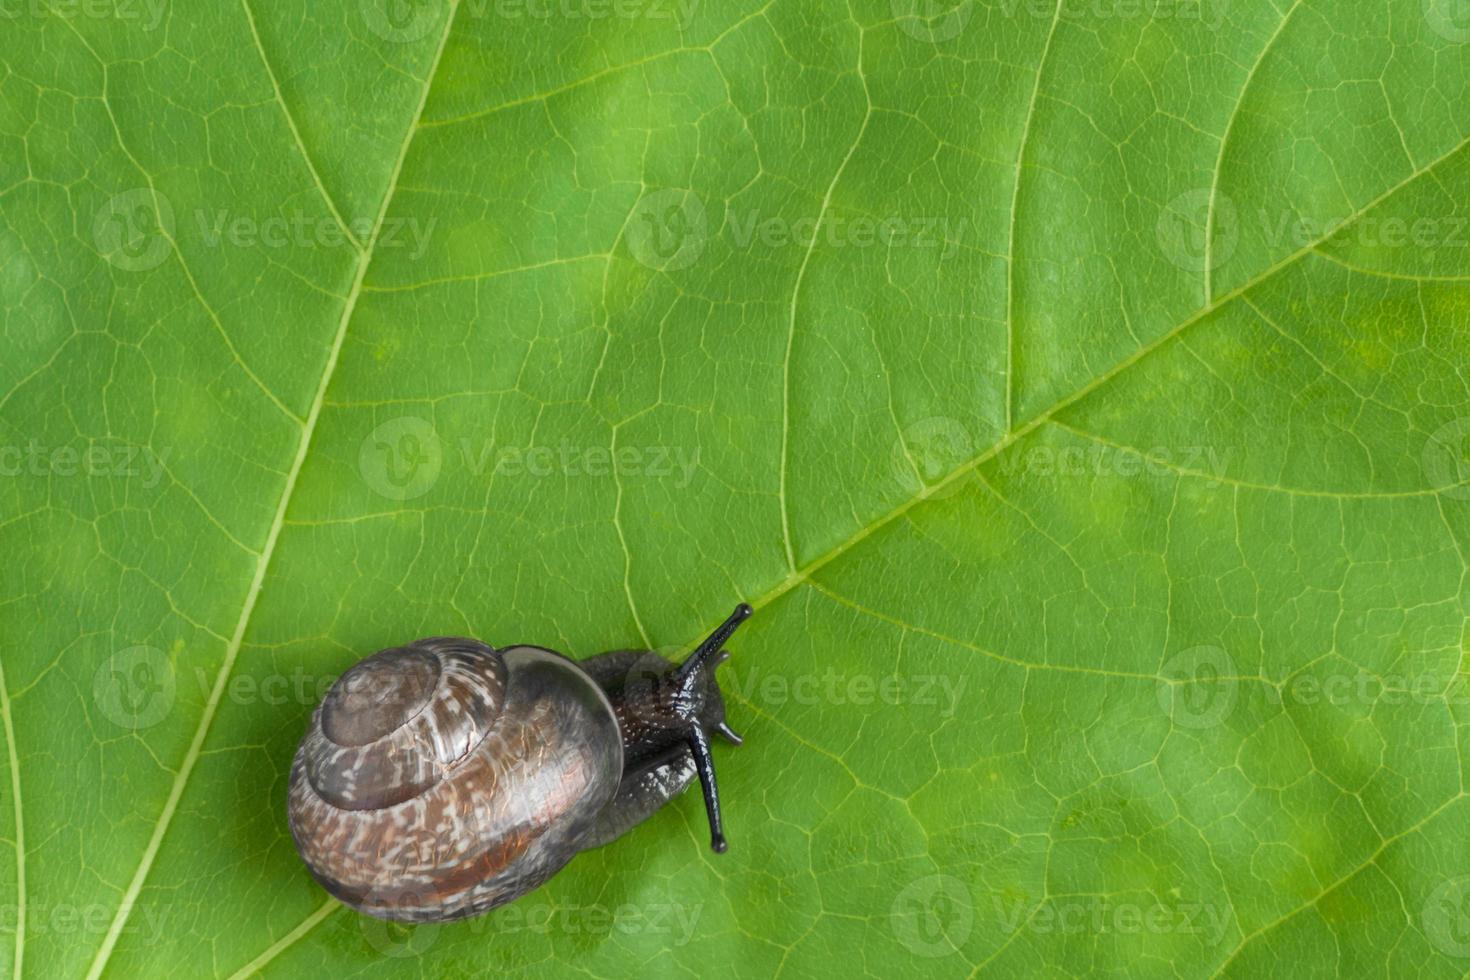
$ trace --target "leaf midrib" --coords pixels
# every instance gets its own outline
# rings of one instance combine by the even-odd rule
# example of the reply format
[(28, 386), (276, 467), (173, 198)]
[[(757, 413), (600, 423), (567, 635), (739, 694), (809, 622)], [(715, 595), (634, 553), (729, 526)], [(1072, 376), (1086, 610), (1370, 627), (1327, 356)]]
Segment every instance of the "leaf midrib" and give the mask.
[(1277, 43), (1284, 35), (1293, 16), (1303, 5), (1306, 0), (1294, 0), (1293, 4), (1282, 16), (1275, 29), (1261, 49), (1247, 73), (1241, 88), (1241, 93), (1228, 119), (1221, 138), (1207, 200), (1204, 245), (1204, 292), (1206, 303), (1212, 302), (1214, 285), (1214, 244), (1220, 181), (1226, 153), (1235, 126), (1257, 73)]
[(1063, 0), (1056, 0), (1053, 16), (1039, 60), (1021, 134), (1014, 171), (1010, 212), (1007, 231), (1006, 264), (1006, 383), (1004, 397), (1004, 431), (1009, 433), (1013, 427), (1015, 347), (1015, 296), (1016, 292), (1015, 271), (1015, 247), (1022, 179), (1026, 157), (1045, 70), (1050, 59), (1054, 40), (1061, 18)]
[(791, 413), (791, 392), (790, 369), (793, 355), (800, 296), (810, 262), (815, 251), (821, 228), (830, 208), (832, 198), (850, 162), (864, 138), (873, 115), (874, 105), (866, 76), (863, 69), (864, 29), (859, 25), (856, 72), (862, 85), (865, 102), (865, 111), (854, 138), (838, 165), (822, 198), (809, 240), (796, 274), (789, 306), (785, 354), (783, 361), (780, 459), (777, 494), (781, 519), (782, 540), (788, 567), (794, 573), (797, 569), (790, 519), (790, 509), (787, 489), (790, 451)]
[(19, 980), (22, 969), (25, 939), (26, 903), (26, 880), (24, 822), (22, 808), (19, 761), (12, 716), (11, 704), (3, 664), (0, 662), (0, 720), (6, 741), (14, 815), (14, 840), (17, 899), (16, 903), (17, 923), (13, 961), (13, 976)]
[[(935, 496), (1041, 426), (1052, 421), (1057, 414), (1085, 399), (1187, 331), (1311, 254), (1316, 254), (1326, 238), (1307, 244), (1193, 314), (1104, 373), (998, 441), (933, 484), (859, 530), (831, 550), (804, 565), (751, 603), (756, 608), (765, 608), (800, 585), (810, 581), (819, 570), (855, 548), (874, 533)], [(1470, 145), (1469, 137), (1373, 199), (1337, 226), (1333, 234), (1347, 227)], [(258, 968), (301, 939), (341, 905), (333, 902), (319, 908), (250, 963), (252, 968)], [(696, 638), (683, 646), (685, 653), (698, 642)]]
[[(349, 325), (386, 216), (394, 198), (401, 172), (417, 132), (456, 18), (460, 0), (451, 0), (444, 30), (429, 69), (420, 98), (395, 164), (371, 235), (359, 261), (316, 395), (303, 427), (302, 436), (238, 622), (197, 729), (152, 836), (88, 974), (89, 980), (100, 976), (137, 900), (206, 740), (269, 569), (298, 478), (305, 461)], [(856, 548), (875, 533), (937, 495), (1066, 410), (1090, 396), (1191, 328), (1320, 248), (1330, 237), (1324, 236), (1301, 247), (1232, 290), (1210, 301), (1173, 327), (1024, 424), (1005, 433), (1000, 439), (932, 484), (859, 529), (824, 554), (801, 566), (751, 603), (762, 609), (808, 581), (821, 569)], [(1469, 137), (1404, 178), (1334, 227), (1335, 235), (1470, 145)], [(323, 905), (251, 963), (258, 964), (301, 938), (334, 910)]]
[(168, 797), (140, 861), (87, 974), (87, 980), (97, 980), (105, 968), (147, 878), (212, 726), (273, 558), (300, 473), (303, 469), (347, 332), (387, 215), (393, 201), (407, 156), (412, 145), (457, 15), (459, 0), (450, 0), (444, 29), (431, 62), (420, 97), (393, 166), (370, 237), (360, 254), (352, 286), (348, 293), (313, 402), (302, 427), (295, 458), (290, 469), (234, 631), (189, 748), (177, 772)]
[[(1325, 237), (1307, 244), (1195, 312), (1172, 328), (1016, 429), (1002, 437), (970, 460), (958, 466), (943, 478), (879, 517), (821, 556), (808, 563), (751, 604), (760, 609), (806, 581), (821, 568), (845, 554), (872, 534), (903, 516), (918, 505), (944, 492), (947, 488), (1054, 418), (1059, 413), (1074, 406), (1177, 338), (1192, 326), (1206, 319), (1292, 266), (1326, 242)], [(1351, 225), (1426, 174), (1470, 145), (1470, 138), (1466, 138), (1422, 168), (1417, 170), (1347, 217), (1333, 231), (1334, 235)]]

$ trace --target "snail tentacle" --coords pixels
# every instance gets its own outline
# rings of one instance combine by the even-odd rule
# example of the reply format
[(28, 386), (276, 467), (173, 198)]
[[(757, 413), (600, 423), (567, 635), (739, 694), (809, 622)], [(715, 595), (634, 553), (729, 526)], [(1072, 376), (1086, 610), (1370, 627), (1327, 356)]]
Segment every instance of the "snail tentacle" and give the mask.
[(434, 636), (360, 660), (336, 681), (314, 713), (291, 767), (287, 809), (291, 835), (312, 876), (337, 899), (371, 916), (413, 922), (445, 921), (485, 912), (537, 888), (582, 850), (607, 843), (646, 818), (699, 777), (716, 852), (727, 848), (710, 744), (711, 731), (738, 745), (742, 739), (727, 724), (714, 669), (729, 657), (720, 647), (752, 611), (744, 603), (680, 665), (647, 651), (616, 651), (578, 663), (544, 647), (514, 646), (498, 650), (473, 639)]

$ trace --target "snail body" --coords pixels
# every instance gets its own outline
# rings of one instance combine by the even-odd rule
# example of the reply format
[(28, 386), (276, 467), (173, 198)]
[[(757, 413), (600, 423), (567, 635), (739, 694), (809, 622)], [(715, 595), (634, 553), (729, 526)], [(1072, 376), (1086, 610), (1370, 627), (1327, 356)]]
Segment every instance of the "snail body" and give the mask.
[(342, 902), (371, 916), (412, 922), (446, 921), (486, 912), (540, 886), (581, 851), (606, 844), (646, 819), (698, 777), (703, 789), (714, 851), (727, 849), (710, 747), (711, 732), (739, 745), (740, 739), (727, 725), (714, 669), (728, 656), (719, 647), (752, 612), (744, 603), (680, 665), (647, 651), (613, 651), (579, 663), (548, 649), (522, 645), (496, 649), (470, 638), (427, 638), (362, 659), (337, 680), (316, 710), (291, 767), (287, 815), (295, 845), (316, 881)]

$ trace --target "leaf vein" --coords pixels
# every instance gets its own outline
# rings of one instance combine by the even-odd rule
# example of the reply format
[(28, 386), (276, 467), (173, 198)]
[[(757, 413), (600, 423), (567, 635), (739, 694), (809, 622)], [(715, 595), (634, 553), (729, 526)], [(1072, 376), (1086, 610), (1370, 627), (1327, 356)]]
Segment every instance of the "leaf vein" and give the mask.
[(407, 129), (387, 185), (373, 231), (357, 265), (356, 275), (337, 327), (318, 388), (299, 439), (297, 452), (286, 481), (240, 616), (193, 737), (149, 841), (87, 975), (89, 980), (98, 980), (131, 913), (168, 830), (218, 710), (270, 566), (293, 494), (310, 446), (354, 311), (400, 176), (455, 20), (459, 0), (451, 0), (449, 13), (412, 121)]
[[(863, 526), (827, 552), (794, 571), (751, 604), (760, 609), (811, 578), (820, 569), (855, 548), (875, 533), (903, 516), (920, 504), (939, 494), (1028, 434), (1105, 386), (1200, 322), (1293, 265), (1320, 245), (1318, 241), (1309, 243), (1210, 304), (1199, 309), (1149, 344), (1142, 347), (1091, 381), (1062, 398), (1020, 428), (1008, 433), (970, 460), (959, 465), (939, 481), (924, 488), (889, 511)], [(1393, 196), (1424, 174), (1463, 151), (1470, 143), (1468, 136), (1444, 154), (1392, 187), (1343, 221), (1341, 227), (1345, 227)]]
[(794, 572), (797, 568), (790, 524), (790, 512), (787, 489), (789, 464), (790, 420), (790, 372), (794, 343), (799, 299), (806, 274), (819, 237), (821, 226), (830, 208), (831, 200), (845, 170), (862, 141), (873, 114), (873, 101), (863, 69), (863, 31), (859, 28), (857, 60), (857, 74), (862, 83), (866, 105), (864, 116), (857, 133), (829, 183), (820, 206), (792, 289), (782, 377), (782, 416), (778, 496), (782, 527), (782, 539), (789, 568)]
[(1017, 153), (1013, 183), (1006, 255), (1007, 274), (1006, 293), (1007, 306), (1006, 319), (1006, 360), (1005, 431), (1009, 432), (1012, 427), (1014, 393), (1015, 351), (1014, 317), (1015, 305), (1015, 248), (1018, 210), (1026, 151), (1029, 143), (1044, 72), (1050, 56), (1056, 31), (1061, 19), (1063, 0), (1057, 0), (1051, 25), (1048, 32), (1039, 61)]
[(254, 45), (271, 84), (276, 100), (280, 107), (297, 149), (323, 200), (346, 237), (357, 252), (361, 254), (363, 246), (348, 223), (341, 214), (332, 196), (327, 190), (313, 161), (305, 146), (293, 115), (288, 107), (271, 63), (266, 54), (249, 0), (240, 0), (250, 30)]
[(344, 907), (336, 899), (329, 899), (289, 932), (266, 949), (258, 956), (230, 976), (229, 980), (243, 980), (247, 977), (259, 974), (268, 963), (304, 937), (334, 912)]
[(26, 853), (19, 761), (11, 704), (3, 663), (0, 663), (0, 718), (3, 722), (11, 781), (15, 826), (14, 844), (17, 891), (15, 944), (12, 975), (19, 980), (22, 974), (27, 912), (27, 897), (25, 861)]
[(1382, 840), (1378, 848), (1362, 862), (1345, 873), (1321, 891), (1318, 895), (1267, 923), (1245, 936), (1214, 972), (1211, 977), (1220, 977), (1242, 951), (1257, 938), (1287, 922), (1302, 912), (1313, 907), (1324, 898), (1374, 865), (1392, 845), (1421, 830), (1460, 800), (1465, 798), (1465, 792), (1459, 792), (1438, 806), (1413, 825), (1397, 834)]
[(1205, 300), (1208, 304), (1213, 298), (1213, 245), (1219, 184), (1226, 151), (1235, 124), (1239, 116), (1257, 72), (1278, 40), (1283, 36), (1287, 25), (1296, 11), (1302, 6), (1303, 0), (1294, 0), (1293, 4), (1283, 15), (1276, 29), (1263, 46), (1256, 60), (1248, 71), (1221, 138), (1207, 203), (1207, 208), (1204, 249)]

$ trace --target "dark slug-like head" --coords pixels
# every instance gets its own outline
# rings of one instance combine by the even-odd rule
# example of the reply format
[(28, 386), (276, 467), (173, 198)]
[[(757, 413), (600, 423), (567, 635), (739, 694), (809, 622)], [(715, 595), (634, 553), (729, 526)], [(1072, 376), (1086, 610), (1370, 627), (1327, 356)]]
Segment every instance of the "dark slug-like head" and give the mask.
[(595, 657), (582, 665), (605, 690), (616, 714), (623, 741), (624, 771), (620, 798), (614, 801), (612, 819), (598, 836), (605, 840), (615, 828), (629, 826), (645, 818), (671, 794), (683, 788), (691, 761), (703, 789), (711, 832), (711, 847), (718, 853), (727, 849), (709, 739), (715, 733), (738, 746), (743, 739), (725, 722), (723, 703), (714, 670), (729, 657), (721, 647), (754, 610), (744, 602), (680, 664), (674, 664), (648, 651), (620, 651)]

